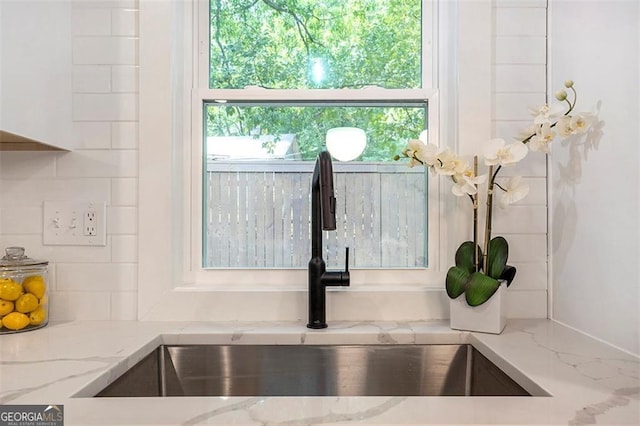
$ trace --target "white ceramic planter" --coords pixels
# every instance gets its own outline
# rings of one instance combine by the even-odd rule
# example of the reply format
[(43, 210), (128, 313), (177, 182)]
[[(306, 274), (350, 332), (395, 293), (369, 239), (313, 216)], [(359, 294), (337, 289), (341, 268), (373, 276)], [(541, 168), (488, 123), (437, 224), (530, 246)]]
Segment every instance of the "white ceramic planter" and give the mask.
[(452, 329), (500, 334), (506, 325), (506, 283), (502, 282), (500, 286), (494, 295), (482, 305), (474, 307), (469, 306), (466, 301), (464, 293), (455, 299), (450, 299), (450, 326)]

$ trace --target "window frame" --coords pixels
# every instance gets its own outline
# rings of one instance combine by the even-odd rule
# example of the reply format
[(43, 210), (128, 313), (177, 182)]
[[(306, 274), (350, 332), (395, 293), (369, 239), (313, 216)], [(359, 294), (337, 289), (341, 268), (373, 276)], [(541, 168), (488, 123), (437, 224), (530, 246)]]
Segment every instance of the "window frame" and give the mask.
[[(423, 89), (385, 89), (377, 87), (368, 87), (361, 89), (267, 89), (259, 87), (251, 87), (243, 89), (209, 89), (209, 54), (207, 42), (209, 38), (209, 0), (198, 0), (193, 11), (198, 49), (193, 59), (194, 77), (192, 96), (191, 169), (189, 185), (192, 190), (192, 197), (188, 202), (190, 210), (187, 216), (192, 218), (189, 259), (183, 259), (189, 267), (185, 278), (192, 286), (213, 288), (226, 287), (230, 281), (236, 287), (258, 288), (265, 286), (288, 289), (306, 286), (306, 269), (260, 269), (260, 283), (256, 286), (254, 274), (256, 268), (203, 268), (202, 225), (203, 199), (197, 195), (203, 192), (202, 161), (202, 141), (203, 103), (213, 100), (283, 102), (300, 100), (300, 93), (304, 92), (306, 101), (339, 101), (424, 102), (429, 104), (427, 109), (430, 141), (438, 145), (438, 91), (432, 87), (437, 75), (431, 47), (437, 36), (437, 25), (433, 25), (436, 2), (421, 0), (423, 9), (422, 20), (423, 28), (432, 28), (431, 32), (423, 31), (423, 52), (421, 66)], [(380, 269), (352, 268), (351, 286), (399, 284), (403, 285), (419, 282), (423, 283), (434, 277), (433, 271), (439, 271), (438, 262), (439, 232), (428, 232), (427, 251), (427, 268)], [(427, 218), (429, 227), (439, 230), (439, 179), (428, 179), (428, 193), (437, 197), (429, 196)], [(435, 274), (439, 280), (441, 274)], [(330, 270), (333, 265), (326, 265)]]
[[(169, 2), (140, 2), (140, 104), (138, 268), (138, 318), (142, 320), (187, 320), (191, 319), (224, 320), (296, 320), (306, 316), (307, 270), (237, 270), (225, 269), (204, 271), (200, 269), (201, 243), (202, 180), (196, 170), (201, 171), (201, 143), (179, 143), (193, 140), (193, 136), (201, 133), (202, 111), (201, 99), (211, 96), (208, 90), (194, 89), (196, 57), (189, 54), (208, 49), (184, 28), (193, 24), (193, 7), (202, 1), (184, 2), (176, 0)], [(433, 0), (438, 22), (433, 35), (437, 87), (428, 91), (430, 121), (431, 141), (460, 152), (470, 151), (478, 140), (487, 140), (491, 133), (491, 22), (492, 4), (490, 0), (455, 2)], [(429, 268), (382, 270), (356, 270), (352, 272), (352, 287), (343, 291), (331, 289), (328, 293), (343, 293), (334, 297), (333, 315), (342, 319), (370, 317), (372, 309), (377, 309), (376, 318), (446, 318), (448, 314), (443, 276), (453, 260), (454, 249), (469, 232), (463, 226), (465, 214), (456, 208), (459, 201), (450, 195), (450, 185), (441, 184), (439, 179), (429, 179)], [(272, 96), (275, 92), (261, 91), (254, 96)], [(348, 96), (363, 96), (361, 91), (353, 91)]]

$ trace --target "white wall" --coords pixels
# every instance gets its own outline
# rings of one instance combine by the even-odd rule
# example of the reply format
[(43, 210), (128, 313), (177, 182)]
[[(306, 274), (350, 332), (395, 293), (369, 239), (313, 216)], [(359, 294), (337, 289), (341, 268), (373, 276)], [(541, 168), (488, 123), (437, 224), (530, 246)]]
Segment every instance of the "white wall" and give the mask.
[(636, 0), (585, 1), (550, 0), (551, 19), (550, 26), (551, 53), (550, 62), (550, 89), (557, 89), (565, 79), (574, 79), (579, 92), (579, 109), (595, 109), (599, 111), (598, 136), (584, 143), (555, 147), (550, 162), (551, 178), (550, 216), (552, 223), (551, 246), (553, 302), (553, 318), (633, 353), (640, 354), (640, 282), (638, 265), (640, 261), (639, 242), (639, 149), (640, 142), (639, 121), (640, 6)]

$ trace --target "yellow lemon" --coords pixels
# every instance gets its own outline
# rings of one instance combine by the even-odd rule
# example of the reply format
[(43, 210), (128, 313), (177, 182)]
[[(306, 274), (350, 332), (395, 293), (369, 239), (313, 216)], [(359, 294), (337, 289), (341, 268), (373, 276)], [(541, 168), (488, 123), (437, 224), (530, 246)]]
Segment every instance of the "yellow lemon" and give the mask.
[(40, 299), (44, 296), (46, 289), (45, 281), (43, 277), (39, 275), (30, 276), (25, 278), (22, 284), (25, 291), (33, 294), (36, 298)]
[(11, 279), (7, 278), (2, 278), (4, 279), (0, 279), (0, 299), (10, 301), (14, 301), (18, 299), (22, 293), (23, 290), (21, 285)]
[(27, 313), (33, 311), (38, 307), (39, 303), (37, 298), (33, 294), (29, 293), (25, 293), (18, 298), (15, 303), (15, 307), (17, 312), (23, 313)]
[(46, 318), (47, 314), (47, 310), (43, 307), (39, 307), (33, 311), (29, 314), (29, 317), (30, 325), (36, 326), (42, 324)]
[(0, 317), (4, 316), (8, 314), (14, 310), (14, 304), (13, 302), (0, 299)]
[(42, 306), (46, 306), (48, 302), (48, 297), (49, 296), (45, 295), (39, 300), (39, 305)]
[(19, 330), (25, 328), (29, 323), (29, 317), (23, 313), (16, 312), (12, 312), (2, 318), (2, 322), (3, 326), (9, 329), (14, 330)]

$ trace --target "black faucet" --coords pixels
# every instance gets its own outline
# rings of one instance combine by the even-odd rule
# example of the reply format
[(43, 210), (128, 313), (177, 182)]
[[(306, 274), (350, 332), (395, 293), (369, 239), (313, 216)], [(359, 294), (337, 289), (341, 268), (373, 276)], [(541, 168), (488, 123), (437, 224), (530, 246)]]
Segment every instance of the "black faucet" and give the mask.
[(317, 158), (312, 180), (312, 196), (311, 200), (312, 254), (308, 267), (308, 309), (309, 319), (307, 327), (314, 329), (327, 328), (326, 317), (326, 295), (325, 290), (326, 286), (350, 286), (350, 277), (348, 269), (349, 248), (346, 248), (345, 271), (326, 271), (326, 266), (322, 256), (322, 230), (336, 230), (336, 200), (334, 196), (333, 183), (332, 161), (328, 152), (322, 150)]

